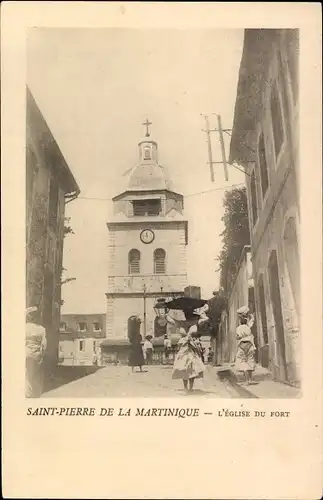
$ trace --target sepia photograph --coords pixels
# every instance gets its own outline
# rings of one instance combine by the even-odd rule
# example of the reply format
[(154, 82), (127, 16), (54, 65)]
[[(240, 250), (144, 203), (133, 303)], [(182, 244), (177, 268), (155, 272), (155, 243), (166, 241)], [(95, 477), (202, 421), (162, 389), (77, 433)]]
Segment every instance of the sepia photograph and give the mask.
[(300, 297), (299, 62), (300, 40), (298, 29), (251, 28), (241, 29), (105, 28), (31, 27), (26, 30), (26, 276), (25, 398), (60, 398), (171, 397), (284, 399), (301, 397), (302, 372), (300, 330), (301, 306)]

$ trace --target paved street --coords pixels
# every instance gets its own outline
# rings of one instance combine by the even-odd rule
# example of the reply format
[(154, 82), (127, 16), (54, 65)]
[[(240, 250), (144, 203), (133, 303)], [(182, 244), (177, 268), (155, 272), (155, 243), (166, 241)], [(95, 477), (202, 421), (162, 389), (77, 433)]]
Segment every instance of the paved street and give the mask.
[[(43, 397), (61, 398), (70, 397), (84, 398), (107, 397), (189, 397), (183, 389), (181, 380), (172, 380), (172, 366), (151, 366), (145, 367), (145, 373), (136, 372), (131, 373), (131, 369), (127, 366), (107, 366), (94, 373), (69, 383), (43, 394)], [(236, 398), (241, 397), (238, 393), (226, 380), (222, 381), (218, 378), (215, 370), (208, 366), (204, 378), (196, 381), (192, 395), (210, 398)]]

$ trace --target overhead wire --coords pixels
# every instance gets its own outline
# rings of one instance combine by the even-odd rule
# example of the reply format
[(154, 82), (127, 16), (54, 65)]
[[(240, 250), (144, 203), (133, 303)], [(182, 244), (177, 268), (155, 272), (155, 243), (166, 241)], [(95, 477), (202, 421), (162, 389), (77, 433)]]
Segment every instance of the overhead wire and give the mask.
[[(234, 184), (229, 186), (225, 186), (207, 190), (202, 191), (194, 193), (191, 193), (184, 195), (183, 194), (184, 198), (205, 194), (217, 191), (232, 189), (244, 186), (246, 185), (244, 183), (240, 183), (238, 184)], [(102, 201), (112, 201), (114, 197), (108, 198), (94, 197), (78, 196), (77, 199), (85, 200)]]

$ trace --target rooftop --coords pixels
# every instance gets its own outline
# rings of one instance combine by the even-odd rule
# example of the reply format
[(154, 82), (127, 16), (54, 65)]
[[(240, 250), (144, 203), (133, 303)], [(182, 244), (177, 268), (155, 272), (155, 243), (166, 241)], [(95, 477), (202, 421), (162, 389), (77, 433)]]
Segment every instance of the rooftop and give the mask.
[(51, 167), (63, 181), (63, 185), (65, 189), (65, 194), (71, 196), (75, 197), (79, 195), (80, 189), (62, 153), (33, 96), (27, 85), (26, 90), (27, 94), (26, 98), (27, 106), (27, 130), (30, 127), (39, 142), (49, 161), (48, 163)]
[(128, 181), (128, 190), (145, 190), (149, 191), (154, 190), (168, 190), (172, 191), (172, 184), (170, 179), (168, 173), (165, 168), (157, 163), (153, 164), (145, 163), (147, 164), (141, 164), (135, 167), (130, 174)]

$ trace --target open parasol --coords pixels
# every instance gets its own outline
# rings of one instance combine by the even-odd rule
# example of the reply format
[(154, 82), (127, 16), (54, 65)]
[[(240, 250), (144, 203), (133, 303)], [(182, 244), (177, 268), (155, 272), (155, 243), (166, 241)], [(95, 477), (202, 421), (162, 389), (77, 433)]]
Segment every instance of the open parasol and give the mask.
[(198, 299), (189, 297), (180, 297), (166, 302), (165, 304), (169, 310), (181, 310), (184, 312), (186, 319), (200, 318), (198, 314), (194, 311), (206, 305), (207, 304), (207, 300)]

